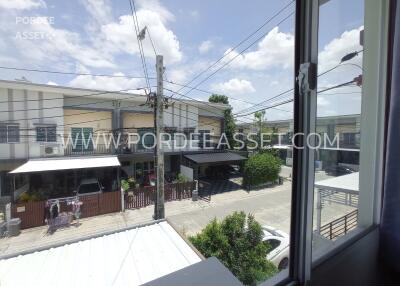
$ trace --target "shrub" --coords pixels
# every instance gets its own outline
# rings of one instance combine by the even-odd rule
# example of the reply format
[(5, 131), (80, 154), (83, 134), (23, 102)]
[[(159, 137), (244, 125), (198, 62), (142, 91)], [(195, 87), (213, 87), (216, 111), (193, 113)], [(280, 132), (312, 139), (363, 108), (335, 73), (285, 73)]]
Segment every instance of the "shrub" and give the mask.
[(179, 183), (184, 183), (189, 181), (189, 179), (187, 177), (180, 173), (178, 173), (176, 181)]
[(272, 182), (278, 179), (281, 168), (281, 159), (267, 152), (253, 155), (246, 161), (244, 166), (243, 173), (243, 182), (244, 186), (254, 186), (269, 182)]
[(42, 193), (38, 192), (24, 192), (19, 196), (18, 201), (21, 202), (29, 202), (42, 201), (46, 199), (44, 195)]
[(124, 191), (127, 191), (130, 187), (130, 185), (128, 181), (126, 180), (121, 180), (121, 186)]
[(246, 285), (254, 285), (269, 278), (278, 272), (277, 268), (269, 261), (266, 258), (270, 248), (269, 244), (263, 242), (263, 232), (260, 224), (250, 215), (246, 216), (245, 212), (236, 212), (231, 215), (226, 217), (221, 223), (214, 219), (198, 234), (189, 238), (193, 244), (205, 257), (209, 257), (213, 256), (218, 258), (240, 281)]
[(137, 183), (134, 177), (129, 177), (127, 181), (129, 185), (129, 188), (133, 189), (137, 187), (136, 186)]

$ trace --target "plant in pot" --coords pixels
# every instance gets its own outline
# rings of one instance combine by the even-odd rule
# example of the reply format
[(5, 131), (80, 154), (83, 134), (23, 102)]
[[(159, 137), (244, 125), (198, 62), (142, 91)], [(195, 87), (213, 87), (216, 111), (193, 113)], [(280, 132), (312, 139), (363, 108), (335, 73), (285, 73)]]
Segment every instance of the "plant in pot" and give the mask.
[(127, 181), (128, 181), (129, 187), (131, 189), (132, 189), (136, 188), (137, 184), (136, 179), (133, 177), (129, 177)]

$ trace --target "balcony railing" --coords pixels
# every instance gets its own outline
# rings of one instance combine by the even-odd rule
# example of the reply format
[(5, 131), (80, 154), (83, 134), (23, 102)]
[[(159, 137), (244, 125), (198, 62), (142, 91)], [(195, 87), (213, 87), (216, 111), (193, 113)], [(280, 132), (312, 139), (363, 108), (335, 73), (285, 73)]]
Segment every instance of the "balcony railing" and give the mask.
[(113, 152), (111, 146), (108, 146), (104, 144), (98, 144), (95, 146), (88, 146), (86, 149), (85, 146), (75, 146), (75, 149), (72, 144), (71, 145), (67, 145), (65, 149), (64, 148), (64, 153), (66, 156), (77, 155), (99, 155), (112, 154)]
[[(111, 145), (99, 144), (86, 148), (83, 146), (77, 146), (74, 148), (72, 144), (67, 146), (64, 150), (64, 156), (85, 155), (94, 155), (117, 154), (124, 154), (147, 153), (154, 153), (154, 148), (146, 148), (141, 144), (122, 144), (119, 148), (115, 148)], [(204, 147), (200, 144), (200, 147), (195, 144), (190, 145), (189, 142), (185, 147), (177, 143), (176, 144), (172, 141), (170, 145), (166, 144), (167, 143), (163, 144), (163, 149), (165, 153), (174, 152), (202, 151), (204, 152), (209, 151), (213, 151), (217, 149), (217, 143), (211, 143)]]
[(321, 227), (320, 234), (324, 237), (331, 240), (337, 239), (339, 237), (346, 234), (351, 230), (355, 228), (356, 228), (358, 221), (358, 208), (342, 217), (339, 218)]

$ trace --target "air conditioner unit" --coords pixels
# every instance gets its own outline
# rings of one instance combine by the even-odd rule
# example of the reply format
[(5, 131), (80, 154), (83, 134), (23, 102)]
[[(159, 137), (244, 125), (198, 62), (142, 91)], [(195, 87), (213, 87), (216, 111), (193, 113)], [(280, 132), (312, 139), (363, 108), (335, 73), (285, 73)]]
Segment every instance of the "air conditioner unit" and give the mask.
[(41, 145), (41, 152), (40, 152), (42, 157), (47, 157), (56, 156), (61, 154), (61, 148), (59, 146), (51, 145)]

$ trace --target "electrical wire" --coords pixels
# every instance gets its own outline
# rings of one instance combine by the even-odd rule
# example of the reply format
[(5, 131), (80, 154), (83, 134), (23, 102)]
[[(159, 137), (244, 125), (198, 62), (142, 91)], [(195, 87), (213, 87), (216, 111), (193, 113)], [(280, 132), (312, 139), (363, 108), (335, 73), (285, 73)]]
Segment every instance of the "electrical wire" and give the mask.
[[(0, 69), (13, 70), (21, 71), (36, 72), (42, 73), (59, 74), (68, 75), (87, 76), (100, 77), (121, 78), (128, 78), (136, 79), (146, 78), (142, 76), (124, 75), (119, 75), (101, 74), (83, 73), (71, 72), (67, 72), (48, 70), (34, 69), (22, 68), (12, 67), (0, 66)], [(155, 78), (150, 78), (153, 79)]]
[[(242, 117), (250, 115), (255, 113), (261, 111), (285, 104), (289, 103), (294, 101), (294, 99), (290, 99), (278, 104), (277, 105), (265, 107), (249, 113), (241, 115), (236, 115), (236, 117)], [(333, 86), (316, 92), (319, 94), (329, 90), (346, 86), (355, 82), (355, 80), (354, 80)]]
[(142, 44), (139, 38), (139, 34), (140, 30), (138, 21), (137, 16), (134, 0), (127, 0), (129, 1), (132, 17), (135, 30), (136, 40), (137, 38), (138, 47), (142, 63), (142, 65), (144, 73), (146, 80), (147, 86), (149, 90), (151, 93), (151, 89), (147, 70), (147, 66), (144, 53)]
[[(186, 95), (192, 91), (206, 81), (228, 65), (234, 60), (241, 55), (251, 47), (267, 35), (270, 31), (269, 31), (265, 33), (260, 37), (258, 38), (248, 46), (239, 53), (232, 58), (206, 77), (206, 78), (201, 81), (194, 86), (193, 88), (189, 89), (189, 91), (185, 92), (185, 96)], [(281, 24), (295, 14), (292, 12), (278, 23), (277, 26), (281, 25)]]
[[(222, 60), (245, 42), (248, 40), (257, 33), (264, 27), (268, 24), (280, 14), (287, 8), (295, 2), (296, 1), (291, 1), (290, 3), (286, 5), (278, 11), (271, 17), (270, 17), (260, 26), (253, 32), (246, 37), (246, 38), (242, 40), (233, 47), (230, 51), (226, 53), (218, 59), (212, 64), (210, 65), (205, 69), (196, 75), (193, 79), (186, 83), (186, 85), (188, 85), (212, 68), (222, 61)], [(178, 93), (184, 89), (182, 88), (177, 91)], [(170, 97), (173, 98), (174, 94)]]

